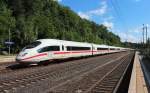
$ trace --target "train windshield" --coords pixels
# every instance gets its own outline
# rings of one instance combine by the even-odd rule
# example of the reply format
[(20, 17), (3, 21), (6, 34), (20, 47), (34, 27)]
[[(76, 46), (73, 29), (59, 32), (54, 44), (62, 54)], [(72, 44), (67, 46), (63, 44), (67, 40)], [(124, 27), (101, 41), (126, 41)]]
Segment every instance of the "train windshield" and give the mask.
[(41, 42), (40, 41), (36, 41), (34, 42), (29, 45), (28, 44), (25, 48), (24, 47), (22, 51), (26, 50), (24, 49), (29, 49), (34, 48), (41, 44)]

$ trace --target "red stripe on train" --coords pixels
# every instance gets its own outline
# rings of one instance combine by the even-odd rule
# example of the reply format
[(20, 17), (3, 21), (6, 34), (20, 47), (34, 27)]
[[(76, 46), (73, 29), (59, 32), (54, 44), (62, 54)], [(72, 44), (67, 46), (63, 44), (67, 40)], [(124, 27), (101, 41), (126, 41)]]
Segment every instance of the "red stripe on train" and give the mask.
[(42, 56), (48, 55), (46, 54), (48, 53), (43, 53), (41, 54), (40, 54), (33, 56), (22, 59), (23, 60), (25, 60), (37, 57)]
[(87, 50), (89, 51), (77, 51), (65, 52), (54, 52), (54, 54), (65, 54), (78, 53), (82, 53), (93, 52), (90, 50), (91, 51)]
[[(81, 53), (94, 52), (108, 52), (110, 50), (101, 50), (93, 51), (89, 50), (91, 51), (87, 50), (89, 51), (78, 51), (66, 52), (54, 52), (54, 54), (70, 54)], [(42, 56), (46, 56), (48, 54), (46, 53), (42, 53), (44, 54), (40, 54), (26, 58), (25, 58), (21, 60), (25, 60), (37, 57)]]
[(91, 51), (87, 50), (89, 51), (78, 51), (66, 52), (54, 52), (54, 54), (68, 54), (77, 53), (81, 53), (94, 52), (108, 52), (108, 50), (103, 50), (93, 51), (89, 50)]

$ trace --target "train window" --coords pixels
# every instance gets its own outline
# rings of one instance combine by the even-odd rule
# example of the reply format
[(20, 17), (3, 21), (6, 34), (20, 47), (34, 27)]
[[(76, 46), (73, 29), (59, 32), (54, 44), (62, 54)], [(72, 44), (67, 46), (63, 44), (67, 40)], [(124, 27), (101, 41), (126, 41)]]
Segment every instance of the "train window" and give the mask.
[(115, 48), (110, 48), (110, 50), (115, 50)]
[(39, 53), (51, 51), (60, 51), (60, 47), (58, 46), (49, 46), (42, 48), (38, 50)]
[(108, 48), (97, 48), (97, 50), (108, 50)]
[(26, 49), (29, 49), (34, 48), (41, 44), (41, 42), (40, 41), (36, 41), (34, 42), (29, 45), (28, 44), (25, 48), (24, 47), (22, 51)]
[(81, 47), (71, 46), (67, 46), (67, 51), (73, 51), (86, 50), (90, 50), (90, 47)]

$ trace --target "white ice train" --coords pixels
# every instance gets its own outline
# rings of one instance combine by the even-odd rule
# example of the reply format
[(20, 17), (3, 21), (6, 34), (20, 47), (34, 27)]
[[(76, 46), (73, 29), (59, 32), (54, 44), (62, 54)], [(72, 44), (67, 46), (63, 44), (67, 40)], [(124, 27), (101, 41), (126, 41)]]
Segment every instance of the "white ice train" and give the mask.
[(125, 51), (128, 49), (124, 48), (112, 46), (102, 45), (88, 43), (80, 42), (69, 41), (53, 39), (41, 39), (34, 42), (22, 49), (22, 51), (17, 55), (16, 60), (17, 62), (22, 63), (37, 63), (52, 60), (61, 59), (77, 57), (88, 56), (102, 54), (107, 53), (111, 53)]

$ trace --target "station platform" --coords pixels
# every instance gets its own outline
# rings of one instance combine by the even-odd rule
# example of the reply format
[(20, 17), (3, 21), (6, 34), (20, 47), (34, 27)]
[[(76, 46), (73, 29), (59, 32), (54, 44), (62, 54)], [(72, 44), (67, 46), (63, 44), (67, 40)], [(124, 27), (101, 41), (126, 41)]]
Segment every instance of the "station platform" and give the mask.
[(142, 65), (141, 67), (139, 52), (136, 52), (135, 55), (133, 66), (132, 73), (130, 81), (128, 93), (148, 93), (148, 90), (144, 76), (144, 74), (142, 70)]
[(0, 64), (3, 63), (10, 62), (14, 62), (15, 61), (15, 57), (17, 56), (0, 56)]

